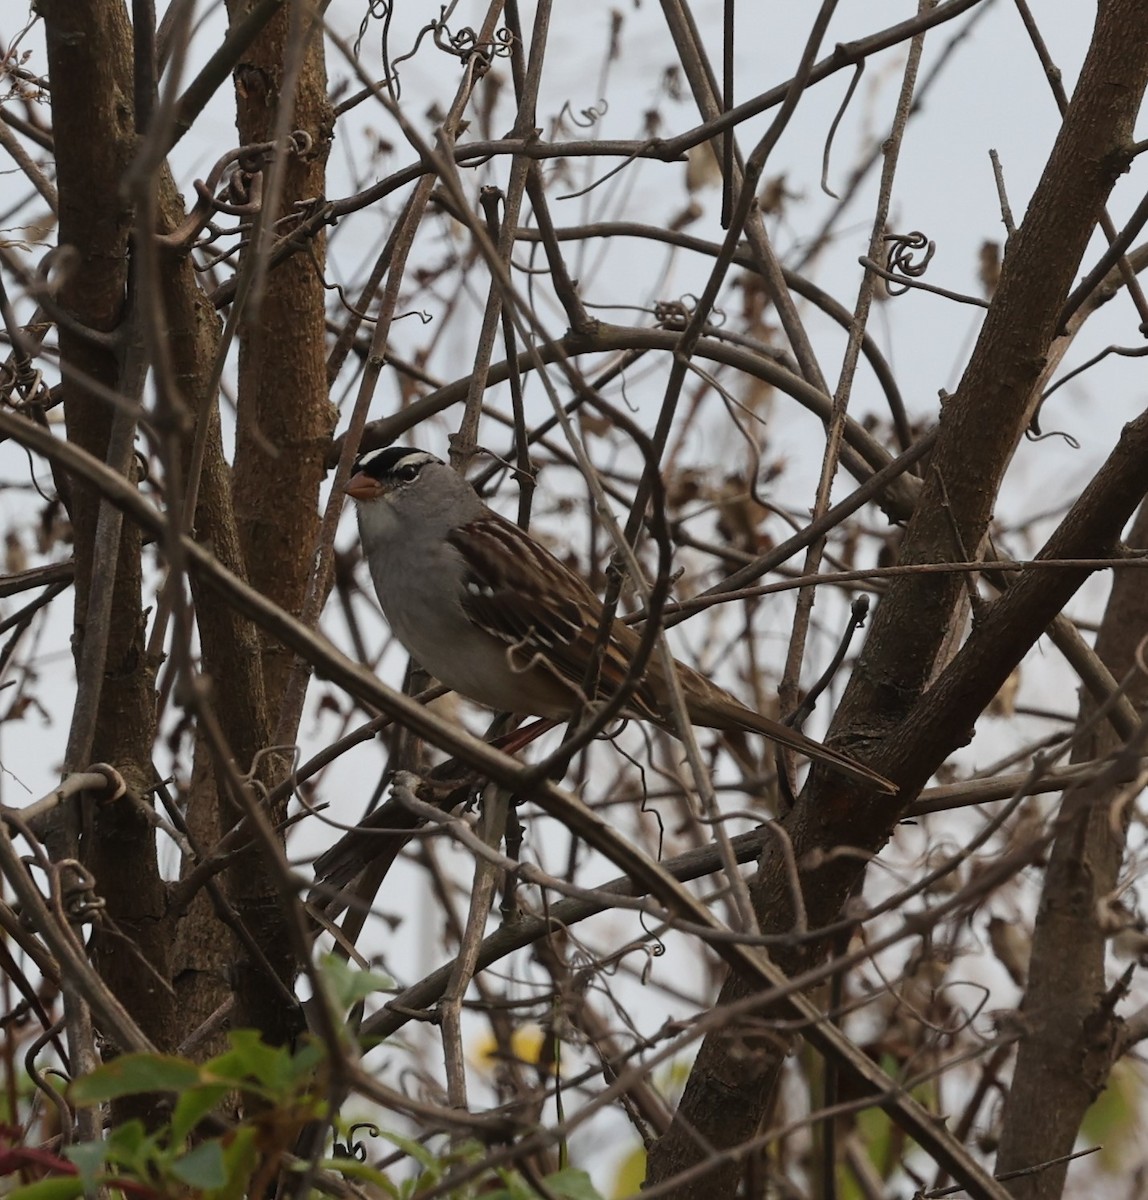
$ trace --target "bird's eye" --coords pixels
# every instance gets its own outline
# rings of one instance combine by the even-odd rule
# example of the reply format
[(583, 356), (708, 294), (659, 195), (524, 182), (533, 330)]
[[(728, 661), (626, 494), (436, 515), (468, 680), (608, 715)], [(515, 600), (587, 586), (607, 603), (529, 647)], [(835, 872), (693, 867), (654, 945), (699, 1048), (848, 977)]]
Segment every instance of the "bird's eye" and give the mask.
[(396, 469), (394, 473), (398, 479), (407, 482), (413, 481), (418, 476), (421, 464), (410, 464)]

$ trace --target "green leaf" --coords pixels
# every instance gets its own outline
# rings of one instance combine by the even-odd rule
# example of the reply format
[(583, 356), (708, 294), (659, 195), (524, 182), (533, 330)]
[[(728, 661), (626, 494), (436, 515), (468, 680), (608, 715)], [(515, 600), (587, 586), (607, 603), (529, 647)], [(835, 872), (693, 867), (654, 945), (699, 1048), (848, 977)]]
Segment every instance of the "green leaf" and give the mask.
[(326, 1051), (322, 1044), (313, 1040), (304, 1041), (295, 1052), (287, 1047), (273, 1047), (262, 1041), (258, 1031), (238, 1030), (230, 1035), (231, 1049), (206, 1063), (202, 1069), (203, 1079), (258, 1095), (274, 1104), (294, 1099), (312, 1080), (317, 1066), (325, 1059)]
[(46, 1178), (5, 1193), (5, 1200), (74, 1200), (84, 1194), (85, 1188), (83, 1180), (77, 1175)]
[(627, 1198), (638, 1196), (647, 1173), (647, 1156), (645, 1147), (639, 1143), (620, 1164), (614, 1181), (612, 1193), (614, 1200), (627, 1200)]
[(234, 1030), (229, 1036), (231, 1049), (208, 1061), (203, 1068), (204, 1074), (214, 1082), (223, 1082), (235, 1087), (249, 1087), (250, 1083), (262, 1084), (276, 1077), (279, 1070), (279, 1060), (290, 1055), (290, 1051), (285, 1048), (276, 1048), (264, 1043), (256, 1030)]
[(211, 1084), (198, 1086), (185, 1092), (178, 1098), (173, 1113), (171, 1125), (171, 1139), (174, 1144), (181, 1145), (200, 1120), (214, 1109), (232, 1089), (227, 1084)]
[[(565, 1168), (548, 1176), (543, 1180), (547, 1196), (559, 1197), (563, 1200), (604, 1200), (593, 1184), (588, 1174), (581, 1169)], [(497, 1173), (503, 1186), (482, 1191), (483, 1200), (538, 1200), (539, 1193), (516, 1172), (499, 1170)]]
[(104, 1159), (109, 1162), (131, 1163), (141, 1158), (148, 1158), (155, 1151), (155, 1139), (149, 1136), (141, 1120), (136, 1118), (113, 1127), (109, 1131), (104, 1144)]
[[(887, 1179), (896, 1159), (894, 1135), (894, 1128), (890, 1119), (883, 1110), (874, 1106), (865, 1109), (857, 1114), (857, 1128), (867, 1155), (875, 1171), (882, 1180)], [(852, 1178), (852, 1172), (848, 1174)]]
[(345, 1157), (325, 1158), (319, 1164), (323, 1170), (338, 1174), (348, 1179), (369, 1183), (383, 1190), (390, 1196), (397, 1197), (401, 1194), (386, 1174), (373, 1165)]
[(345, 959), (334, 954), (322, 956), (318, 965), (321, 978), (328, 990), (328, 996), (337, 1013), (341, 1015), (373, 992), (393, 990), (395, 981), (382, 973), (356, 968)]
[(546, 1177), (544, 1181), (549, 1190), (565, 1200), (603, 1200), (602, 1196), (594, 1186), (589, 1176), (583, 1169), (565, 1168)]
[(280, 1066), (280, 1073), (276, 1080), (284, 1087), (288, 1086), (298, 1089), (300, 1084), (310, 1085), (313, 1081), (317, 1068), (327, 1059), (327, 1051), (325, 1045), (316, 1039), (309, 1038), (301, 1043), (293, 1054), (284, 1059)]
[(380, 1136), (393, 1144), (413, 1159), (425, 1170), (433, 1173), (436, 1179), (441, 1177), (444, 1172), (441, 1160), (430, 1150), (417, 1140), (400, 1135), (390, 1131), (382, 1131)]
[(229, 1181), (222, 1147), (219, 1139), (213, 1139), (197, 1146), (171, 1165), (171, 1173), (182, 1182), (201, 1190), (219, 1189)]
[(63, 1149), (62, 1153), (77, 1169), (81, 1181), (86, 1189), (95, 1190), (97, 1177), (104, 1168), (108, 1149), (104, 1142), (86, 1142), (72, 1145)]
[(95, 1105), (130, 1095), (149, 1092), (181, 1092), (200, 1083), (200, 1068), (190, 1060), (175, 1056), (137, 1053), (123, 1055), (99, 1067), (90, 1074), (74, 1081), (68, 1089), (68, 1094), (75, 1103), (81, 1105)]
[(244, 1200), (259, 1157), (256, 1144), (257, 1132), (253, 1126), (242, 1126), (230, 1135), (222, 1149), (225, 1177), (225, 1183), (220, 1187), (209, 1192), (203, 1200)]
[(1136, 1072), (1127, 1061), (1116, 1063), (1109, 1075), (1105, 1089), (1085, 1113), (1081, 1126), (1081, 1136), (1086, 1143), (1098, 1144), (1102, 1147), (1098, 1157), (1107, 1170), (1114, 1172), (1130, 1168), (1131, 1157), (1137, 1136), (1142, 1128), (1142, 1088)]

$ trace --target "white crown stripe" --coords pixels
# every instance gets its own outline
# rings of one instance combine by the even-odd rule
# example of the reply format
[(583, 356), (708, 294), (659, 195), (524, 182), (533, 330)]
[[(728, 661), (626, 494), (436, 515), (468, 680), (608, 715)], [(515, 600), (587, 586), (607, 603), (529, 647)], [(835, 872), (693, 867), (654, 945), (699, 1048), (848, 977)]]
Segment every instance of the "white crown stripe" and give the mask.
[[(413, 450), (408, 452), (391, 464), (389, 471), (393, 472), (403, 467), (417, 465), (424, 465), (430, 462), (437, 462), (436, 457), (424, 451), (418, 450)], [(394, 454), (395, 447), (384, 447), (361, 454), (357, 460), (358, 469), (365, 469), (384, 457)]]
[(385, 453), (385, 448), (360, 454), (357, 460), (357, 465), (361, 468), (365, 467), (371, 464), (381, 455)]

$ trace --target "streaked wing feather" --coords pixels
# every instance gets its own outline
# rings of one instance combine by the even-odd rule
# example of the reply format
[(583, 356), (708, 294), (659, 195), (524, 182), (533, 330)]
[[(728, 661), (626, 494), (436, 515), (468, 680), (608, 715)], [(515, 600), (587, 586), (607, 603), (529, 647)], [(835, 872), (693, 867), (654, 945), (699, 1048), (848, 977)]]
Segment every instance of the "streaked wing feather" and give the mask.
[[(582, 578), (546, 550), (498, 516), (482, 517), (447, 535), (467, 566), (462, 604), (470, 620), (514, 650), (524, 661), (536, 654), (543, 657), (576, 696), (580, 691), (598, 632), (602, 603)], [(617, 620), (601, 665), (599, 696), (610, 697), (625, 680), (638, 637), (627, 627)], [(645, 719), (662, 719), (644, 685), (638, 685), (626, 707)]]
[[(597, 637), (602, 603), (581, 577), (506, 520), (492, 513), (451, 532), (447, 537), (467, 565), (461, 604), (474, 623), (505, 644), (522, 671), (544, 657), (553, 673), (578, 696)], [(817, 743), (798, 731), (744, 707), (708, 679), (681, 663), (677, 668), (694, 723), (725, 730), (751, 729), (861, 782), (890, 793), (897, 789), (888, 780), (842, 753)], [(639, 643), (638, 634), (616, 619), (601, 665), (598, 696), (613, 696), (626, 679)], [(666, 685), (661, 665), (655, 655), (642, 679), (627, 698), (626, 713), (672, 728), (668, 713), (657, 697)]]

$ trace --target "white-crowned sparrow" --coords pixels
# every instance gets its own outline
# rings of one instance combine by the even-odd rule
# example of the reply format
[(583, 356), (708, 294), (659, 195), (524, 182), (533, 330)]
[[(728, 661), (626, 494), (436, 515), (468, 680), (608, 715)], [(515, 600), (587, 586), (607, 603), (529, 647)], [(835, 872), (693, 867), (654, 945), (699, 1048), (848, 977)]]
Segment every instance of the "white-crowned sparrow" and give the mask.
[[(355, 499), (362, 547), (383, 612), (395, 636), (427, 672), (458, 693), (494, 710), (552, 718), (566, 718), (575, 710), (596, 642), (602, 611), (601, 602), (585, 581), (515, 525), (488, 509), (467, 481), (434, 455), (410, 448), (390, 447), (361, 454), (346, 490)], [(728, 731), (754, 731), (860, 782), (893, 793), (893, 784), (856, 761), (750, 709), (687, 665), (676, 668), (691, 720), (697, 725)], [(655, 654), (626, 703), (626, 714), (653, 722), (673, 733), (664, 672)], [(615, 619), (600, 670), (600, 695), (606, 697), (624, 681), (639, 642), (638, 633)]]

